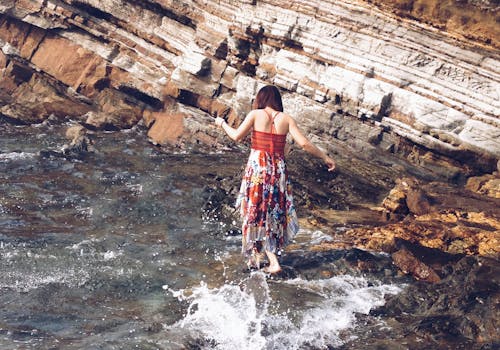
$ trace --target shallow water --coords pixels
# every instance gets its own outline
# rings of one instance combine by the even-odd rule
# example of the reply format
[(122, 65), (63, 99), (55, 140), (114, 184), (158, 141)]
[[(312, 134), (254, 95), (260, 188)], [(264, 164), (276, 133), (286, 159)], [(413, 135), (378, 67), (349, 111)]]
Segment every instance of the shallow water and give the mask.
[[(148, 143), (140, 130), (97, 134), (92, 137), (98, 152), (79, 159), (69, 159), (41, 151), (57, 151), (65, 141), (62, 136), (66, 126), (45, 124), (37, 127), (15, 126), (0, 122), (0, 286), (0, 349), (130, 349), (134, 348), (147, 349), (322, 349), (339, 347), (365, 330), (366, 324), (376, 334), (387, 329), (385, 321), (368, 315), (370, 309), (383, 304), (385, 295), (398, 293), (403, 286), (373, 275), (338, 275), (321, 278), (319, 271), (335, 269), (326, 261), (316, 273), (285, 279), (270, 279), (259, 272), (250, 273), (244, 269), (240, 255), (239, 237), (225, 234), (232, 223), (223, 221), (202, 211), (207, 198), (206, 184), (215, 182), (223, 167), (225, 174), (237, 173), (243, 154), (166, 154)], [(321, 233), (302, 230), (297, 238), (299, 244), (295, 254), (313, 240), (329, 239)]]

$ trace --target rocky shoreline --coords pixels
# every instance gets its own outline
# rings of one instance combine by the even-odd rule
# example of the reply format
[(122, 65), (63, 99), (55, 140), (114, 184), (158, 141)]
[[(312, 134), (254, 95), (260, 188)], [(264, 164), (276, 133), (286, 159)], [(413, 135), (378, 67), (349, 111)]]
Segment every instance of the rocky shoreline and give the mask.
[[(263, 83), (276, 83), (283, 91), (287, 111), (295, 116), (307, 134), (338, 161), (338, 170), (332, 175), (294, 146), (288, 160), (302, 226), (322, 230), (331, 240), (309, 246), (311, 259), (344, 251), (360, 252), (351, 261), (357, 271), (385, 269), (387, 258), (377, 265), (370, 251), (388, 254), (400, 273), (418, 281), (372, 313), (390, 317), (400, 330), (376, 346), (381, 349), (427, 349), (430, 343), (445, 349), (465, 348), (492, 349), (499, 346), (498, 276), (500, 245), (500, 131), (498, 27), (494, 22), (494, 1), (434, 2), (392, 1), (325, 1), (315, 7), (306, 1), (151, 1), (143, 0), (75, 1), (32, 1), (0, 1), (0, 118), (16, 124), (62, 123), (70, 120), (78, 126), (67, 131), (68, 145), (62, 152), (69, 157), (90, 151), (92, 132), (115, 131), (139, 127), (162, 152), (234, 152), (236, 158), (246, 153), (246, 145), (231, 144), (213, 124), (213, 118), (220, 115), (236, 126), (249, 109), (252, 96)], [(207, 181), (205, 212), (232, 222), (236, 217), (233, 204), (242, 168), (228, 167)], [(355, 348), (360, 339), (348, 342), (343, 348)]]

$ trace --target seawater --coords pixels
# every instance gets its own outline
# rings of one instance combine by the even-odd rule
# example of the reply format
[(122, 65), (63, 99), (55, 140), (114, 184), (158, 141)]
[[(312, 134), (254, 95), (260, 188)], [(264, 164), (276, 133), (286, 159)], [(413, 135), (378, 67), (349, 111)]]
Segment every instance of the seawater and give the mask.
[[(361, 333), (371, 309), (384, 303), (384, 297), (399, 292), (402, 286), (380, 281), (374, 276), (339, 274), (326, 278), (300, 276), (292, 279), (268, 278), (262, 272), (247, 272), (240, 256), (239, 237), (228, 236), (224, 233), (231, 224), (206, 215), (202, 209), (206, 199), (206, 186), (219, 174), (221, 166), (238, 171), (243, 155), (196, 152), (192, 154), (166, 154), (148, 143), (141, 129), (93, 135), (97, 152), (78, 159), (69, 159), (55, 155), (65, 141), (62, 136), (67, 125), (14, 126), (0, 121), (0, 305), (0, 349), (326, 349), (340, 346)], [(302, 230), (299, 238), (304, 245), (317, 240), (328, 240), (329, 235)], [(373, 318), (370, 327), (387, 328), (385, 321)]]
[[(367, 314), (373, 307), (383, 305), (385, 295), (399, 293), (400, 287), (393, 285), (370, 285), (365, 278), (346, 276), (338, 276), (322, 280), (306, 280), (299, 278), (268, 283), (263, 272), (255, 272), (243, 282), (243, 285), (225, 285), (219, 288), (210, 289), (204, 283), (190, 291), (190, 296), (185, 296), (182, 291), (170, 291), (180, 299), (189, 301), (189, 307), (181, 320), (170, 326), (166, 326), (167, 333), (171, 332), (197, 339), (201, 348), (234, 349), (301, 349), (307, 348), (325, 349), (342, 345), (346, 339), (341, 339), (340, 333), (356, 326), (356, 314)], [(271, 298), (271, 290), (289, 289), (294, 288), (296, 295), (302, 295), (303, 300), (294, 300), (304, 305), (296, 308), (292, 302), (278, 293)], [(277, 306), (285, 307), (286, 311), (274, 312)]]

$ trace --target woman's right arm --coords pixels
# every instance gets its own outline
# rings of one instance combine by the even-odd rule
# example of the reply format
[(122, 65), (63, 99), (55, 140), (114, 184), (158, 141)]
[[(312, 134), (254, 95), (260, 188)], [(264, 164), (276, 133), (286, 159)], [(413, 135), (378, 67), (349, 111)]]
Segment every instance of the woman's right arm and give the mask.
[(223, 129), (230, 138), (237, 142), (239, 142), (244, 139), (245, 136), (252, 130), (254, 122), (255, 116), (252, 110), (236, 130), (228, 124), (227, 124), (223, 118), (217, 117), (215, 120), (215, 124)]
[(334, 160), (327, 155), (305, 137), (298, 127), (297, 123), (295, 121), (292, 117), (289, 117), (289, 131), (292, 137), (297, 144), (304, 150), (310, 154), (319, 158), (323, 160), (328, 167), (328, 171), (333, 171), (336, 165)]

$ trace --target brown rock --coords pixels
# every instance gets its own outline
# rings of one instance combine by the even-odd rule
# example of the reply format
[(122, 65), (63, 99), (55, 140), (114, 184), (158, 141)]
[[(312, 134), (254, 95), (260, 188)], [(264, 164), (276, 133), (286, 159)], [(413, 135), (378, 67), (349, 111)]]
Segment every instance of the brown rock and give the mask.
[(87, 130), (81, 125), (75, 125), (67, 128), (65, 135), (71, 142), (68, 144), (63, 145), (62, 150), (63, 154), (67, 156), (74, 157), (80, 157), (84, 155), (88, 152), (94, 152), (95, 150), (93, 146), (92, 147), (93, 142), (86, 136)]
[(7, 65), (7, 61), (8, 62), (7, 58), (2, 52), (1, 50), (0, 53), (0, 69), (4, 69)]
[(66, 131), (65, 136), (68, 140), (72, 141), (76, 139), (81, 136), (85, 135), (86, 131), (86, 129), (81, 125), (76, 125), (69, 127)]
[(22, 9), (27, 10), (31, 12), (35, 12), (40, 10), (41, 8), (41, 4), (38, 2), (36, 2), (28, 0), (17, 0), (16, 3), (17, 6)]
[(210, 114), (215, 117), (220, 117), (224, 118), (228, 116), (232, 110), (231, 109), (231, 108), (224, 104), (218, 101), (214, 100), (211, 105), (210, 108)]
[(472, 0), (454, 1), (425, 1), (403, 0), (366, 0), (373, 3), (402, 17), (417, 18), (422, 22), (427, 23), (442, 30), (446, 30), (458, 37), (467, 37), (499, 47), (500, 43), (498, 25), (495, 19), (496, 10), (498, 5), (493, 1), (476, 1)]
[(84, 114), (90, 110), (91, 106), (72, 99), (62, 94), (48, 81), (42, 78), (37, 75), (33, 75), (29, 82), (23, 83), (12, 92), (12, 97), (15, 102), (1, 108), (1, 113), (10, 118), (15, 119), (23, 123), (39, 123), (46, 119), (52, 114), (59, 118), (64, 118), (67, 116), (78, 116)]
[(393, 263), (405, 274), (410, 274), (418, 280), (426, 281), (427, 282), (436, 283), (441, 280), (434, 270), (422, 262), (417, 259), (411, 252), (404, 248), (392, 254)]
[(390, 192), (388, 196), (383, 201), (382, 206), (385, 210), (386, 215), (390, 218), (401, 218), (408, 214), (422, 215), (429, 212), (431, 209), (431, 204), (429, 198), (422, 189), (419, 181), (414, 178), (397, 179), (396, 185)]
[(174, 98), (178, 98), (180, 94), (180, 90), (178, 86), (173, 82), (172, 81), (168, 81), (163, 90), (163, 95), (166, 96)]
[(34, 26), (31, 26), (29, 33), (26, 37), (25, 41), (23, 45), (20, 50), (21, 56), (26, 59), (31, 59), (33, 54), (40, 44), (40, 43), (44, 38), (47, 33), (43, 30)]
[(408, 208), (411, 213), (418, 215), (426, 214), (431, 210), (431, 206), (430, 201), (426, 194), (420, 188), (416, 187), (410, 187), (406, 195), (406, 203)]
[(26, 33), (29, 33), (31, 25), (15, 19), (8, 17), (4, 17), (0, 23), (0, 39), (8, 43), (20, 51), (24, 45), (26, 37)]
[(468, 179), (466, 184), (466, 188), (477, 193), (485, 195), (491, 197), (496, 198), (500, 198), (500, 172), (495, 172), (492, 174), (485, 175), (478, 177), (472, 177)]
[(155, 121), (148, 133), (148, 137), (156, 144), (173, 144), (180, 138), (183, 133), (184, 129), (184, 114), (180, 113), (152, 113)]
[(355, 246), (373, 250), (391, 252), (395, 250), (396, 239), (403, 239), (409, 242), (418, 244), (424, 247), (432, 248), (453, 254), (482, 255), (497, 256), (500, 252), (500, 217), (494, 213), (479, 212), (441, 211), (414, 217), (410, 216), (400, 222), (378, 227), (368, 228), (358, 228), (347, 231), (346, 236), (350, 238)]
[(406, 204), (406, 193), (400, 187), (395, 187), (389, 192), (388, 196), (384, 199), (382, 203), (382, 207), (388, 211), (389, 213), (406, 215), (408, 212), (408, 208)]
[(86, 121), (87, 124), (99, 129), (116, 129), (129, 128), (137, 124), (143, 115), (143, 106), (138, 102), (129, 97), (123, 93), (112, 89), (105, 89), (97, 96), (97, 102), (101, 109), (97, 112), (88, 113)]
[(144, 124), (147, 128), (150, 128), (153, 124), (155, 121), (155, 112), (154, 112), (151, 110), (145, 110), (142, 117)]
[(46, 36), (43, 40), (34, 54), (31, 60), (33, 64), (67, 85), (75, 88), (89, 72), (94, 64), (94, 67), (98, 60), (95, 54), (73, 43), (67, 39), (55, 36)]

